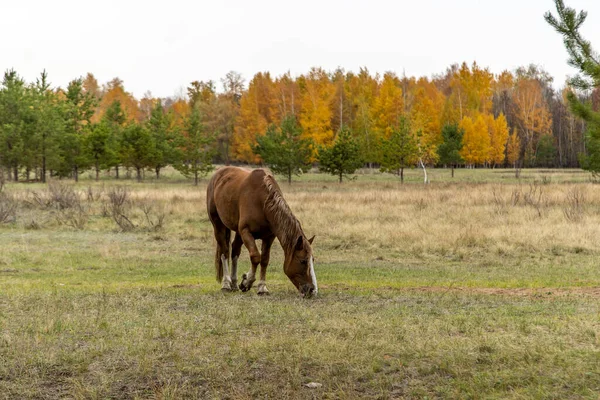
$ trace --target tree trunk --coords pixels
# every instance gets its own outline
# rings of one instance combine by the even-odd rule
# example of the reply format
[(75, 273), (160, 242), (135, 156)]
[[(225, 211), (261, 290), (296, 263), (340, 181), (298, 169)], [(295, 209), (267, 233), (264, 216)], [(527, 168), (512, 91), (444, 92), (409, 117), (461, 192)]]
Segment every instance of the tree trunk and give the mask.
[(400, 170), (400, 176), (401, 182), (403, 185), (404, 181), (404, 167), (401, 167)]
[(116, 179), (119, 179), (119, 166), (117, 166), (119, 165), (115, 166), (116, 175)]
[(18, 167), (16, 165), (13, 170), (14, 177), (14, 181), (17, 182), (19, 181), (18, 171)]
[(199, 181), (198, 176), (198, 171), (199, 170), (195, 169), (194, 174), (195, 179), (194, 180), (194, 186), (198, 186)]
[(141, 168), (137, 167), (136, 168), (136, 178), (137, 182), (141, 182), (142, 181)]
[(74, 178), (75, 182), (78, 182), (78, 178), (79, 174), (78, 171), (78, 167), (76, 164), (73, 169)]
[(423, 159), (419, 159), (419, 162), (423, 170), (424, 176), (424, 184), (430, 183), (428, 181), (428, 180), (426, 168), (422, 160)]
[(95, 164), (96, 175), (95, 173), (95, 180), (98, 181), (99, 181), (99, 168), (100, 170), (99, 165), (97, 161)]
[(292, 185), (291, 184), (291, 176), (292, 178), (291, 168), (288, 168), (288, 184)]
[(343, 176), (342, 172), (340, 172), (339, 177), (339, 183), (341, 184), (343, 180)]
[(451, 175), (453, 179), (454, 177), (454, 170), (455, 168), (453, 164), (451, 167)]
[(41, 181), (42, 183), (46, 183), (46, 159), (45, 154), (42, 158), (41, 177)]
[(159, 166), (158, 166), (155, 168), (156, 176), (157, 181), (160, 177), (160, 171), (161, 167)]

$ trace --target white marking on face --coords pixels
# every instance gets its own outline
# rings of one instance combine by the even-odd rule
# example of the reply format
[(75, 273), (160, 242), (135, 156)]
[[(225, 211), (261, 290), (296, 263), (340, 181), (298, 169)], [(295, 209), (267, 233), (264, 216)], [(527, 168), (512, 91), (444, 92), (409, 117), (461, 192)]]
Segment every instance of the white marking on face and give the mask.
[(316, 275), (314, 269), (314, 257), (311, 256), (310, 263), (310, 272), (314, 289), (314, 294), (315, 296), (318, 292), (317, 280)]

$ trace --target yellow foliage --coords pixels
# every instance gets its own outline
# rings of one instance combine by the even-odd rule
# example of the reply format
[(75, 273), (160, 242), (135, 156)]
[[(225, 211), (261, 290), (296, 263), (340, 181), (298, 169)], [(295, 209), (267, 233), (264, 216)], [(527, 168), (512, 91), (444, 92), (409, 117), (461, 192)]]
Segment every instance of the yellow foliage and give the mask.
[(509, 133), (507, 122), (505, 116), (501, 113), (495, 120), (491, 114), (487, 114), (488, 132), (489, 130), (490, 141), (489, 162), (495, 165), (503, 163), (505, 156), (505, 148)]
[(301, 96), (300, 124), (303, 130), (303, 137), (312, 139), (316, 145), (325, 145), (329, 144), (333, 141), (334, 135), (331, 125), (331, 115), (330, 104), (334, 94), (335, 90), (326, 73), (320, 68), (313, 68), (306, 76), (302, 76), (298, 78)]
[(275, 97), (275, 85), (271, 78), (269, 73), (257, 73), (250, 83), (248, 89), (241, 98), (240, 103), (239, 117), (237, 118), (232, 139), (232, 152), (235, 159), (242, 161), (256, 163), (260, 162), (260, 157), (255, 154), (252, 149), (257, 143), (256, 138), (261, 135), (264, 135), (268, 126), (272, 123), (278, 123), (280, 115), (277, 111), (277, 107)]
[(389, 138), (393, 130), (398, 124), (399, 119), (402, 115), (404, 111), (403, 93), (400, 85), (400, 81), (396, 75), (389, 72), (385, 74), (380, 86), (378, 95), (374, 99), (371, 111), (374, 131), (380, 137)]
[(474, 120), (470, 117), (464, 117), (459, 126), (464, 130), (463, 143), (463, 147), (460, 153), (466, 163), (471, 165), (484, 164), (489, 158), (489, 156), (491, 145), (490, 137), (488, 133), (488, 126), (484, 117), (480, 114)]

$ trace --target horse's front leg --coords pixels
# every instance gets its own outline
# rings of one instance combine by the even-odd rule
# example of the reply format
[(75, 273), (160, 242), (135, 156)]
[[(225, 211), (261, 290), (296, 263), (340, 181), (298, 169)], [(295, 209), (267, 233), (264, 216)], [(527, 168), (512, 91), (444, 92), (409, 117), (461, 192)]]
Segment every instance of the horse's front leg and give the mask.
[(261, 267), (260, 274), (260, 279), (258, 283), (258, 295), (268, 295), (269, 292), (266, 286), (266, 272), (270, 257), (271, 246), (274, 240), (275, 236), (271, 236), (263, 239), (261, 249), (261, 258), (260, 263)]
[(256, 280), (255, 276), (257, 267), (261, 260), (261, 256), (256, 245), (255, 240), (249, 229), (245, 228), (238, 230), (244, 244), (248, 250), (250, 255), (251, 265), (251, 270), (246, 274), (242, 274), (242, 281), (239, 286), (240, 290), (244, 292), (248, 291), (252, 286), (255, 280)]

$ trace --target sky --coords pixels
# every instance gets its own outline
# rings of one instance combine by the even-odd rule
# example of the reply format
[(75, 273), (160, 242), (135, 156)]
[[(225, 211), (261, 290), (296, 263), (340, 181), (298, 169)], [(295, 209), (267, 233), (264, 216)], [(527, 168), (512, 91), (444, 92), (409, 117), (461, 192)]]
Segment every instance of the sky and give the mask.
[[(45, 69), (53, 86), (65, 87), (69, 81), (92, 72), (101, 85), (118, 76), (124, 83), (125, 89), (140, 98), (149, 90), (154, 97), (166, 97), (183, 93), (190, 82), (196, 80), (213, 80), (221, 87), (220, 79), (231, 70), (241, 73), (247, 84), (257, 72), (269, 71), (273, 77), (289, 72), (294, 76), (308, 72), (311, 67), (321, 67), (328, 71), (341, 67), (348, 71), (356, 71), (365, 66), (371, 73), (393, 71), (400, 75), (429, 77), (442, 73), (452, 64), (473, 61), (495, 73), (534, 63), (541, 66), (554, 77), (556, 87), (562, 86), (567, 76), (576, 73), (567, 63), (567, 55), (560, 36), (543, 20), (543, 13), (555, 9), (553, 0), (368, 0), (307, 0), (291, 2), (278, 0), (185, 1), (123, 0), (18, 0), (2, 5), (3, 20), (0, 27), (0, 72), (13, 68), (28, 81), (32, 81)], [(600, 0), (565, 0), (567, 6), (588, 11), (588, 18), (581, 31), (600, 51)]]

